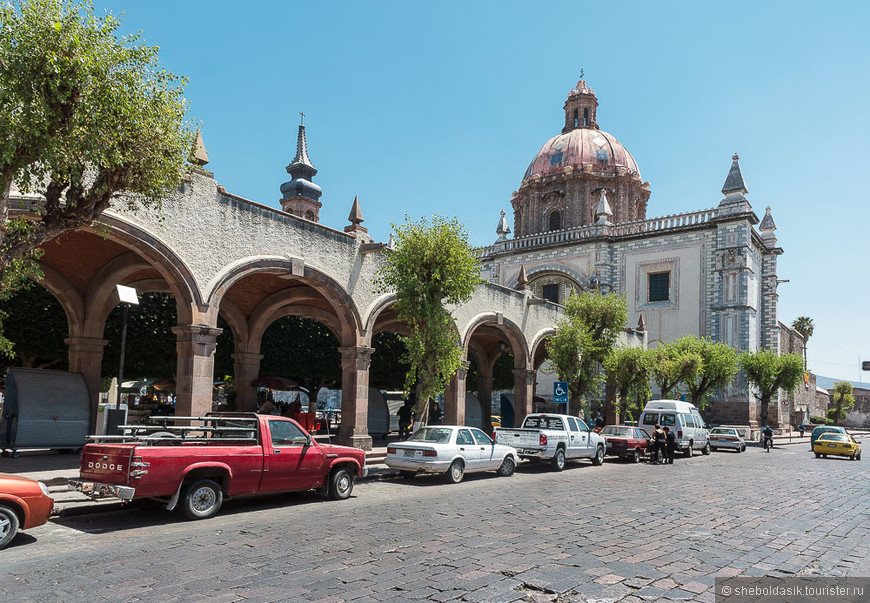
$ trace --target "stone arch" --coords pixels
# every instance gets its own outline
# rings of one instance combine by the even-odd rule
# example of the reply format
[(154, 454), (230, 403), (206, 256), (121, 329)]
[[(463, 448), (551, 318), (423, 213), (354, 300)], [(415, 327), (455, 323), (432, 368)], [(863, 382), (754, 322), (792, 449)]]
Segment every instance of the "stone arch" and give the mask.
[(532, 344), (530, 346), (530, 356), (532, 368), (537, 371), (543, 363), (547, 356), (545, 348), (546, 341), (551, 337), (556, 334), (556, 328), (547, 328), (536, 333), (532, 340)]
[(232, 286), (247, 276), (259, 273), (282, 273), (312, 288), (323, 296), (333, 310), (340, 323), (342, 346), (356, 346), (362, 330), (362, 321), (355, 302), (342, 285), (325, 273), (309, 265), (299, 266), (296, 260), (280, 257), (260, 257), (242, 260), (231, 265), (213, 279), (206, 299), (209, 307), (209, 313), (217, 313), (223, 299)]
[(364, 328), (365, 345), (370, 346), (373, 339), (376, 334), (383, 331), (392, 331), (406, 336), (408, 332), (406, 325), (400, 321), (393, 311), (393, 307), (396, 302), (396, 295), (393, 293), (383, 295), (375, 301), (370, 308), (365, 319)]
[(521, 328), (509, 319), (492, 312), (476, 315), (464, 328), (461, 335), (461, 341), (465, 356), (468, 350), (471, 339), (478, 328), (485, 325), (495, 328), (503, 333), (508, 340), (514, 352), (515, 362), (515, 368), (524, 368), (528, 366), (529, 358), (529, 348)]
[(34, 281), (48, 291), (60, 304), (66, 315), (68, 327), (68, 336), (73, 337), (82, 336), (85, 319), (85, 303), (81, 295), (72, 283), (60, 272), (51, 267), (40, 262), (39, 265), (44, 277)]

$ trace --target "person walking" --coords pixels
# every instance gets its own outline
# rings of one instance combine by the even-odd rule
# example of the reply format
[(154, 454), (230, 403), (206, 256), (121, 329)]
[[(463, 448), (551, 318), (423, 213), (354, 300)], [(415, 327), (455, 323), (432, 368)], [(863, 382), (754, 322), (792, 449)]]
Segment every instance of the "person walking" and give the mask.
[(673, 464), (675, 451), (677, 446), (676, 435), (673, 431), (670, 430), (668, 426), (664, 426), (663, 430), (665, 434), (665, 455), (664, 464)]
[(441, 425), (442, 421), (443, 415), (438, 402), (433, 402), (429, 410), (429, 416), (428, 425)]
[(662, 429), (659, 424), (655, 424), (650, 445), (651, 443), (651, 460), (652, 464), (659, 464), (665, 453), (666, 438), (665, 433)]
[(397, 415), (399, 419), (399, 433), (400, 439), (404, 440), (408, 437), (413, 421), (413, 403), (410, 398), (405, 400), (403, 406), (398, 410)]

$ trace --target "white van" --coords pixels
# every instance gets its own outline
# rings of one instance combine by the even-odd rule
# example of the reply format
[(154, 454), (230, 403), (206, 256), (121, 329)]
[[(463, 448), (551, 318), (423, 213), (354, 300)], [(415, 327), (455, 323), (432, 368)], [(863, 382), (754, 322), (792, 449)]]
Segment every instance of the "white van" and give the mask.
[(704, 455), (710, 454), (710, 445), (708, 439), (708, 430), (697, 408), (691, 403), (675, 400), (654, 400), (647, 403), (638, 420), (638, 425), (646, 431), (651, 434), (655, 425), (666, 426), (676, 433), (678, 449), (682, 451), (687, 457), (691, 457), (696, 450), (700, 450)]

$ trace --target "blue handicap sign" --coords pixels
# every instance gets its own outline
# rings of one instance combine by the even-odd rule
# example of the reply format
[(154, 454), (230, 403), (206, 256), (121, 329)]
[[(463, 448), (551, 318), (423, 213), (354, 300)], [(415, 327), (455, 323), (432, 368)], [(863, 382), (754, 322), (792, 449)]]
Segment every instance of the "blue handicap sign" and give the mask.
[(554, 384), (554, 395), (553, 399), (554, 403), (559, 404), (568, 404), (568, 383), (563, 381), (555, 381)]

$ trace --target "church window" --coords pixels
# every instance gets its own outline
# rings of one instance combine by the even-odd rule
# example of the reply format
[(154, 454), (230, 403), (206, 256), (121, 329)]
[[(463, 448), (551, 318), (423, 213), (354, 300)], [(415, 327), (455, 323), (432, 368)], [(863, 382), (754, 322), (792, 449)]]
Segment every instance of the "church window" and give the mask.
[(547, 284), (542, 286), (541, 291), (541, 296), (546, 300), (555, 303), (559, 303), (559, 284)]
[(648, 302), (669, 301), (670, 297), (670, 272), (660, 272), (658, 273), (652, 273), (648, 275), (649, 280), (648, 285)]
[(561, 230), (561, 217), (559, 211), (554, 211), (549, 215), (548, 230), (551, 231)]
[(578, 111), (576, 108), (574, 111), (574, 127), (578, 127), (579, 126)]
[(589, 126), (589, 112), (588, 108), (584, 108), (583, 125), (585, 126)]
[(314, 213), (310, 210), (306, 212), (305, 217), (307, 220), (314, 221)]

